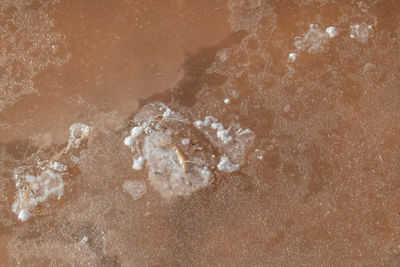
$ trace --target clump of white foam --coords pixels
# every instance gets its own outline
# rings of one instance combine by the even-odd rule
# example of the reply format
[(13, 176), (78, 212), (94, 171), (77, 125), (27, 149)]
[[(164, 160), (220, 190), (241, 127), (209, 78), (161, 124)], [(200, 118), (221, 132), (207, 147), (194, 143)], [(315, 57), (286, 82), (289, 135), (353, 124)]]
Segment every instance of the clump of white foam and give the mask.
[(350, 25), (350, 38), (354, 39), (359, 42), (362, 43), (366, 43), (370, 37), (371, 37), (373, 32), (372, 29), (372, 25), (368, 25), (364, 23), (360, 24)]
[(220, 160), (219, 164), (217, 166), (218, 170), (225, 172), (233, 172), (239, 170), (240, 166), (239, 164), (235, 164), (230, 161), (229, 158), (224, 155), (223, 155)]
[(146, 192), (146, 185), (143, 181), (139, 181), (125, 180), (123, 184), (123, 190), (129, 194), (132, 198), (133, 200), (137, 200), (141, 198)]
[(293, 52), (291, 53), (289, 53), (288, 60), (290, 62), (295, 62), (297, 58), (298, 54)]
[(24, 222), (28, 220), (35, 213), (36, 207), (40, 204), (45, 202), (50, 198), (60, 199), (64, 192), (64, 184), (63, 177), (64, 173), (67, 169), (66, 165), (56, 162), (50, 162), (44, 170), (38, 175), (31, 175), (22, 168), (17, 168), (14, 172), (14, 178), (17, 190), (16, 199), (12, 206), (12, 211), (18, 215), (18, 219)]
[(238, 123), (234, 123), (227, 128), (225, 128), (221, 122), (220, 124), (215, 117), (211, 116), (206, 116), (204, 121), (198, 120), (194, 122), (194, 126), (202, 132), (208, 140), (221, 149), (226, 156), (232, 161), (240, 167), (244, 163), (247, 152), (252, 145), (255, 138), (255, 134), (249, 129), (242, 129)]
[(144, 162), (144, 158), (141, 156), (137, 157), (139, 158), (134, 159), (133, 166), (132, 164), (132, 169), (137, 170), (142, 170), (143, 168)]
[(84, 140), (88, 137), (92, 129), (93, 128), (85, 124), (79, 123), (75, 123), (70, 126), (70, 136), (66, 150), (66, 152), (72, 148), (79, 148)]
[(184, 155), (183, 151), (191, 147), (184, 144), (189, 144), (190, 140), (187, 137), (180, 142), (174, 143), (173, 136), (185, 131), (184, 128), (190, 126), (189, 121), (177, 112), (173, 111), (163, 103), (152, 103), (142, 108), (141, 112), (136, 115), (134, 119), (136, 126), (131, 129), (129, 136), (124, 139), (124, 144), (131, 148), (134, 154), (132, 168), (136, 170), (142, 170), (145, 166), (148, 171), (148, 178), (153, 187), (164, 197), (170, 197), (190, 194), (195, 191), (210, 184), (212, 180), (212, 174), (208, 169), (206, 161), (201, 157), (188, 154)]
[(216, 136), (219, 140), (221, 142), (224, 144), (227, 144), (233, 141), (233, 137), (229, 135), (231, 128), (229, 128), (225, 129), (223, 125), (220, 122), (219, 124), (217, 119), (211, 116), (206, 116), (204, 121), (199, 120), (194, 122), (195, 127), (199, 129), (201, 129), (205, 127), (212, 127), (210, 128), (216, 131)]
[(263, 160), (264, 158), (265, 151), (258, 149), (256, 149), (254, 153), (255, 153), (256, 158), (259, 160)]
[(337, 28), (333, 26), (330, 26), (326, 28), (325, 32), (328, 34), (329, 38), (333, 38), (337, 36), (338, 36), (339, 32)]
[(183, 138), (181, 141), (182, 145), (189, 145), (190, 143), (190, 139), (188, 138)]

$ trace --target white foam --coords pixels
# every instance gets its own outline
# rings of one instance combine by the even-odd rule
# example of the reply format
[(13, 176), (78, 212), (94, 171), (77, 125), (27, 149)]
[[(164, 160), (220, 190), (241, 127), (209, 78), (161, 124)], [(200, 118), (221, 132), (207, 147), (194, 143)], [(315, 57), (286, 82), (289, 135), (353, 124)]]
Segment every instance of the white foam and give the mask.
[(247, 151), (251, 146), (254, 140), (255, 136), (253, 132), (249, 129), (242, 129), (239, 124), (233, 123), (226, 129), (223, 124), (219, 123), (217, 119), (211, 116), (206, 116), (203, 122), (199, 120), (194, 123), (194, 126), (198, 129), (214, 144), (221, 149), (223, 153), (229, 157), (236, 164), (240, 165), (244, 163)]
[(133, 166), (132, 164), (132, 169), (137, 170), (142, 170), (143, 168), (144, 162), (144, 158), (141, 156), (137, 157), (139, 158), (134, 159)]
[(18, 215), (18, 219), (23, 222), (24, 222), (30, 219), (31, 215), (31, 214), (28, 210), (24, 209), (23, 209), (19, 211)]
[(222, 156), (218, 165), (217, 166), (218, 170), (225, 172), (233, 172), (239, 170), (240, 165), (239, 164), (235, 164), (231, 162), (229, 158), (224, 155), (225, 156)]
[(339, 33), (339, 32), (336, 27), (332, 26), (328, 27), (327, 27), (325, 31), (329, 36), (329, 38), (333, 38), (336, 37)]
[(76, 148), (75, 149), (80, 147), (82, 141), (88, 137), (92, 129), (93, 128), (85, 124), (79, 123), (75, 123), (70, 126), (70, 137), (68, 141), (68, 143), (66, 151), (67, 151), (72, 148)]
[(297, 58), (298, 54), (293, 52), (291, 53), (289, 53), (288, 60), (290, 62), (295, 62)]
[(264, 158), (265, 151), (258, 149), (256, 149), (255, 152), (255, 154), (258, 160), (263, 160)]
[(82, 236), (84, 237), (80, 240), (80, 244), (86, 244), (88, 241), (88, 237), (86, 236)]
[(225, 104), (229, 104), (230, 103), (230, 99), (229, 98), (225, 98), (224, 101)]
[(167, 108), (165, 112), (163, 114), (164, 119), (165, 117), (169, 117), (172, 113), (172, 110), (168, 108)]
[(190, 139), (188, 138), (183, 138), (181, 141), (181, 142), (183, 145), (187, 145), (190, 144)]
[[(62, 174), (54, 171), (49, 168), (37, 176), (26, 174), (21, 176), (19, 175), (14, 175), (14, 179), (16, 179), (16, 186), (18, 190), (16, 199), (13, 204), (12, 209), (14, 213), (18, 214), (18, 219), (22, 221), (28, 220), (31, 216), (31, 210), (34, 210), (37, 205), (44, 202), (48, 200), (49, 197), (55, 197), (59, 200), (64, 193), (64, 182), (62, 178)], [(59, 168), (64, 172), (64, 167)]]
[(228, 135), (231, 129), (230, 127), (226, 129), (224, 127), (222, 123), (218, 123), (217, 119), (211, 116), (206, 116), (204, 121), (196, 121), (194, 124), (195, 127), (199, 129), (203, 127), (207, 127), (211, 125), (211, 129), (216, 130), (216, 136), (223, 144), (227, 144), (233, 141), (233, 140), (232, 136)]
[[(127, 144), (131, 147), (132, 152), (135, 153), (132, 168), (136, 170), (147, 168), (148, 172), (148, 178), (153, 188), (159, 192), (162, 196), (167, 198), (180, 195), (187, 195), (211, 183), (212, 178), (212, 174), (205, 165), (204, 159), (198, 157), (201, 150), (197, 150), (197, 157), (184, 158), (184, 149), (194, 149), (190, 146), (186, 146), (190, 143), (190, 139), (186, 137), (188, 132), (184, 129), (190, 125), (188, 120), (162, 103), (152, 103), (145, 106), (134, 118), (136, 126), (132, 128)], [(203, 124), (208, 125), (217, 121), (212, 117), (207, 117), (204, 122), (200, 121), (196, 123), (200, 128)], [(174, 142), (173, 136), (176, 137), (181, 136), (181, 140), (178, 144)], [(224, 130), (222, 125), (217, 127)]]
[(127, 146), (132, 146), (134, 143), (135, 138), (133, 136), (129, 136), (124, 139), (124, 144)]
[(131, 136), (134, 138), (135, 138), (140, 135), (143, 131), (144, 130), (142, 126), (136, 126), (132, 128), (130, 132)]

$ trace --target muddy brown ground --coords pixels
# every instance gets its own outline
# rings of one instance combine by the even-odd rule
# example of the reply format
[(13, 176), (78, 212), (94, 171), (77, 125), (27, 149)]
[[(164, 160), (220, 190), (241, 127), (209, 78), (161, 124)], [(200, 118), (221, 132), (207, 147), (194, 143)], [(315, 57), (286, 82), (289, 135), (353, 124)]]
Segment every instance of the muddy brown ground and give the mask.
[[(0, 263), (4, 266), (328, 266), (398, 266), (400, 262), (400, 79), (400, 2), (387, 0), (355, 1), (193, 0), (87, 1), (0, 1)], [(132, 119), (144, 105), (160, 101), (193, 121), (214, 115), (225, 126), (237, 124), (254, 132), (255, 140), (245, 153), (245, 160), (238, 170), (230, 173), (219, 171), (210, 163), (214, 178), (211, 184), (186, 196), (165, 199), (150, 185), (147, 170), (132, 171), (132, 152), (122, 143), (133, 125)], [(11, 211), (17, 191), (13, 177), (16, 167), (25, 166), (34, 173), (38, 161), (49, 159), (67, 144), (70, 125), (77, 122), (89, 124), (94, 130), (81, 148), (58, 159), (68, 166), (68, 189), (60, 200), (50, 199), (45, 210), (24, 223)], [(122, 187), (126, 179), (147, 183), (145, 195), (134, 200)], [(208, 147), (219, 158), (225, 151), (199, 134), (191, 136), (194, 142)], [(324, 30), (332, 25), (337, 29), (337, 36), (329, 37)], [(290, 52), (298, 55), (292, 63), (289, 57)]]

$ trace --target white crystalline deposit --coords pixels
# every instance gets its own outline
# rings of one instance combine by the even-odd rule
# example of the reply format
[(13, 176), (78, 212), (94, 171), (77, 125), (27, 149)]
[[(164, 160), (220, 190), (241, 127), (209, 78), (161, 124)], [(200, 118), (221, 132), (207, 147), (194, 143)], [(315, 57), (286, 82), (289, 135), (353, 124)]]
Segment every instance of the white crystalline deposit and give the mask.
[(372, 27), (372, 25), (368, 25), (364, 23), (360, 24), (350, 25), (350, 38), (354, 39), (360, 43), (366, 43), (370, 37), (371, 37), (373, 32)]
[(70, 136), (66, 150), (67, 151), (71, 149), (71, 148), (75, 148), (75, 149), (79, 148), (83, 140), (85, 140), (89, 135), (92, 129), (91, 127), (85, 124), (79, 123), (75, 123), (70, 126)]
[(188, 195), (197, 190), (210, 184), (212, 180), (212, 175), (208, 168), (204, 158), (188, 154), (184, 155), (183, 150), (192, 147), (187, 145), (191, 140), (182, 137), (180, 142), (175, 143), (173, 136), (185, 134), (184, 128), (190, 126), (189, 121), (179, 114), (173, 111), (164, 104), (160, 103), (151, 103), (142, 108), (140, 112), (135, 116), (133, 121), (136, 125), (131, 130), (129, 136), (124, 139), (124, 144), (128, 146), (134, 152), (132, 169), (140, 170), (146, 167), (148, 172), (148, 177), (151, 184), (162, 196), (167, 198), (182, 195)]
[(56, 162), (50, 162), (47, 168), (38, 175), (37, 176), (28, 174), (23, 168), (17, 168), (14, 172), (14, 177), (13, 175), (17, 190), (16, 199), (12, 206), (12, 211), (17, 215), (19, 220), (23, 221), (27, 221), (35, 212), (36, 207), (40, 204), (45, 202), (50, 198), (60, 199), (64, 192), (64, 184), (63, 177), (64, 173), (67, 169), (66, 165)]
[[(243, 129), (237, 124), (233, 124), (226, 129), (221, 122), (220, 124), (214, 116), (206, 116), (204, 121), (199, 120), (194, 122), (194, 126), (202, 132), (208, 140), (221, 149), (225, 155), (221, 159), (220, 165), (217, 166), (219, 170), (230, 172), (238, 170), (245, 161), (246, 155), (248, 151), (251, 147), (255, 138), (255, 134), (249, 129)], [(222, 167), (228, 163), (227, 159), (233, 162), (231, 168)], [(232, 166), (238, 166), (235, 168)]]
[(123, 184), (123, 190), (129, 194), (132, 198), (133, 200), (137, 200), (141, 198), (146, 192), (146, 185), (143, 181), (139, 181), (125, 180)]

